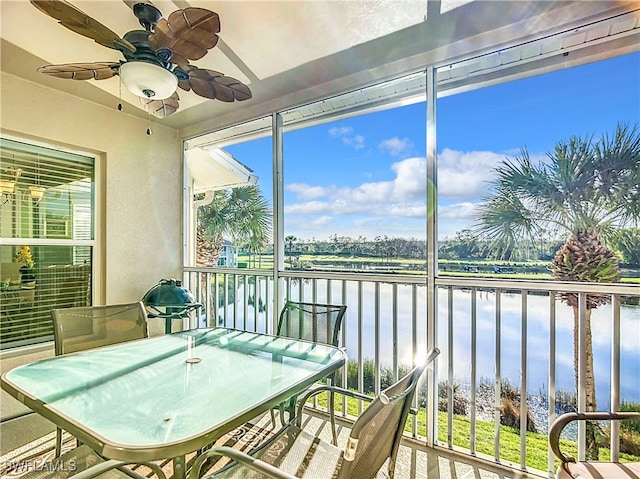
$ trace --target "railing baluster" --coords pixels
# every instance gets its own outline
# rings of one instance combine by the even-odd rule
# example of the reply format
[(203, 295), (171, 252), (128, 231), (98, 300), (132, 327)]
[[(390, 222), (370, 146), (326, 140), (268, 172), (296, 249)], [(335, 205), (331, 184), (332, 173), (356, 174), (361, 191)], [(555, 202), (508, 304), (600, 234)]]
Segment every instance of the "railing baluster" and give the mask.
[[(551, 292), (549, 295), (549, 311), (550, 323), (549, 352), (548, 401), (548, 421), (549, 427), (556, 417), (556, 301), (555, 294)], [(548, 445), (548, 471), (550, 479), (554, 477), (555, 456)]]
[(249, 290), (249, 286), (248, 275), (245, 274), (242, 278), (243, 278), (243, 302), (242, 306), (243, 320), (244, 329), (247, 330), (248, 328), (248, 300), (250, 291)]
[[(362, 281), (358, 281), (358, 296), (357, 300), (358, 304), (358, 361), (357, 365), (358, 377), (358, 389), (360, 392), (364, 392), (364, 383), (363, 349), (363, 286)], [(362, 401), (358, 401), (358, 413), (361, 414), (363, 409)]]
[(527, 327), (527, 320), (528, 316), (527, 305), (527, 291), (522, 289), (521, 294), (522, 307), (521, 305), (521, 374), (520, 397), (520, 465), (523, 470), (526, 470), (526, 448), (527, 416)]
[[(269, 312), (272, 311), (271, 291), (274, 286), (274, 282), (272, 276), (265, 276), (265, 323), (264, 328), (267, 333), (275, 333)], [(279, 313), (274, 312), (273, 316), (277, 317)]]
[(206, 327), (214, 327), (218, 324), (212, 324), (211, 318), (216, 316), (212, 314), (215, 310), (212, 306), (211, 280), (211, 273), (207, 272), (205, 275), (205, 297), (203, 303), (204, 303), (205, 323)]
[(453, 287), (449, 286), (447, 289), (448, 299), (447, 329), (448, 353), (448, 371), (447, 394), (447, 443), (449, 448), (453, 448), (453, 420), (454, 398), (454, 363), (453, 316)]
[(229, 291), (228, 286), (229, 279), (227, 273), (223, 273), (223, 290), (222, 294), (223, 302), (223, 323), (226, 327), (228, 318), (228, 309), (227, 296)]
[[(413, 284), (411, 287), (412, 300), (411, 302), (412, 306), (411, 310), (412, 326), (411, 330), (412, 358), (415, 362), (416, 359), (422, 360), (423, 358), (417, 358), (418, 350), (417, 311), (417, 285)], [(417, 415), (412, 415), (412, 437), (417, 438), (418, 429), (417, 428)], [(418, 408), (419, 400), (419, 394), (416, 394), (414, 398), (414, 407)]]
[(476, 385), (477, 363), (477, 288), (473, 287), (471, 291), (471, 365), (470, 398), (470, 453), (475, 456), (476, 453)]
[[(577, 327), (578, 349), (578, 373), (577, 404), (578, 412), (585, 412), (586, 408), (586, 383), (585, 385), (586, 372), (586, 293), (578, 293), (578, 323)], [(586, 421), (578, 421), (578, 461), (584, 461), (586, 456)]]
[(392, 356), (392, 363), (393, 381), (395, 382), (398, 378), (398, 290), (397, 285), (395, 282), (392, 286)]
[(374, 391), (376, 395), (380, 393), (380, 283), (376, 281), (374, 288), (375, 292), (374, 305), (375, 303), (374, 316), (374, 362), (375, 366), (374, 373)]
[[(621, 300), (620, 295), (614, 294), (611, 301), (612, 313), (612, 323), (611, 346), (612, 355), (611, 360), (611, 383), (610, 390), (611, 394), (610, 399), (610, 410), (614, 412), (619, 411), (620, 373), (620, 308)], [(610, 442), (611, 460), (615, 462), (619, 461), (619, 441), (620, 421), (610, 421)]]
[[(343, 322), (341, 330), (342, 339), (341, 340), (341, 345), (344, 349), (348, 343), (348, 337), (347, 333), (348, 329), (348, 325), (349, 309), (347, 309), (343, 318)], [(348, 305), (347, 294), (347, 280), (341, 280), (341, 304)], [(346, 364), (342, 369), (342, 386), (346, 389), (348, 378), (348, 364)], [(342, 396), (342, 416), (346, 418), (347, 406), (347, 400), (346, 396)], [(347, 349), (347, 355), (350, 353)]]
[(501, 389), (501, 320), (502, 316), (501, 305), (501, 290), (496, 288), (495, 293), (495, 374), (494, 397), (494, 457), (497, 462), (500, 462), (500, 425)]
[(213, 283), (212, 285), (213, 289), (212, 298), (213, 318), (215, 322), (214, 326), (218, 326), (219, 308), (219, 291), (218, 282), (219, 280), (218, 273), (213, 273)]
[[(238, 328), (237, 320), (238, 318), (237, 310), (238, 308), (238, 301), (234, 300), (232, 309), (233, 311), (233, 326), (234, 328)], [(238, 287), (238, 275), (233, 275), (233, 283), (234, 299), (236, 299), (234, 295), (237, 295)]]
[(311, 298), (310, 302), (315, 303), (319, 302), (318, 301), (318, 296), (317, 292), (318, 286), (318, 280), (315, 278), (312, 279), (311, 288)]

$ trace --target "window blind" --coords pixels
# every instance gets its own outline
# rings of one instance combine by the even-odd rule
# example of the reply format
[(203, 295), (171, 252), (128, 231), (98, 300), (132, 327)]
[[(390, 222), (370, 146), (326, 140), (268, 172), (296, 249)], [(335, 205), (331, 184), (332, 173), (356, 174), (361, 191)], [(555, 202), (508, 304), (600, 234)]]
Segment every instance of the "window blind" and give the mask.
[(94, 226), (95, 162), (93, 158), (0, 138), (0, 179), (3, 187), (0, 202), (0, 337), (2, 349), (51, 339), (53, 332), (51, 316), (51, 309), (91, 305)]

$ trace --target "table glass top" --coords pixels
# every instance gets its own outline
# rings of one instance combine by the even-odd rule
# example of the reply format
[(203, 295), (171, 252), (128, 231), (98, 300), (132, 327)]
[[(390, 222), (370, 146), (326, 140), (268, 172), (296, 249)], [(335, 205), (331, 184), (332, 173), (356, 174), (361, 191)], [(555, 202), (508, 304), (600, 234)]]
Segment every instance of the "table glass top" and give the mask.
[(249, 419), (256, 406), (271, 402), (284, 392), (298, 392), (302, 383), (308, 384), (329, 374), (344, 362), (344, 353), (333, 347), (271, 336), (221, 328), (189, 331), (125, 343), (44, 360), (18, 367), (5, 374), (2, 380), (13, 389), (40, 404), (45, 413), (61, 416), (100, 441), (136, 448), (159, 446), (184, 441), (226, 424), (232, 418)]

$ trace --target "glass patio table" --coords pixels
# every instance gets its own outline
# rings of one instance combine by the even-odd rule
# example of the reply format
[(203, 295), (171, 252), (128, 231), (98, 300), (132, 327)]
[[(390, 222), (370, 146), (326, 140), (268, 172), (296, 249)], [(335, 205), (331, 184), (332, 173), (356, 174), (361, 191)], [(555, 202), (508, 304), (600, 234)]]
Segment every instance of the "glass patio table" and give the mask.
[(184, 476), (184, 456), (213, 442), (218, 438), (332, 373), (345, 363), (345, 352), (332, 346), (225, 328), (193, 330), (118, 344), (42, 360), (12, 369), (1, 376), (2, 388), (27, 406), (67, 431), (105, 458), (131, 462), (142, 462), (173, 458), (176, 477)]

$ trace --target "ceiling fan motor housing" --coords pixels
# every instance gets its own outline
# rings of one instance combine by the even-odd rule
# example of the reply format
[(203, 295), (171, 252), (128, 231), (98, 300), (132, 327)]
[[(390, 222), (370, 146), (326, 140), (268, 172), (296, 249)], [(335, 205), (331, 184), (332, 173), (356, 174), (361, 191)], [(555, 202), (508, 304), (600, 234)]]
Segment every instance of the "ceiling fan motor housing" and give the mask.
[(127, 61), (144, 61), (155, 64), (164, 68), (170, 69), (172, 65), (170, 61), (171, 55), (171, 51), (167, 49), (154, 50), (148, 40), (150, 32), (143, 30), (134, 30), (125, 34), (123, 38), (132, 44), (136, 47), (136, 51), (133, 52), (124, 48), (120, 49)]
[(138, 18), (139, 22), (147, 31), (152, 32), (155, 30), (155, 26), (162, 17), (161, 12), (154, 6), (150, 4), (144, 3), (136, 3), (133, 7), (134, 15)]

